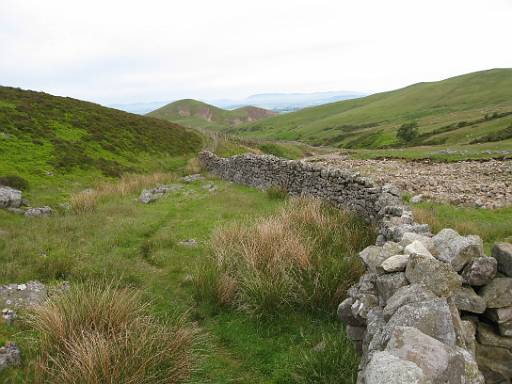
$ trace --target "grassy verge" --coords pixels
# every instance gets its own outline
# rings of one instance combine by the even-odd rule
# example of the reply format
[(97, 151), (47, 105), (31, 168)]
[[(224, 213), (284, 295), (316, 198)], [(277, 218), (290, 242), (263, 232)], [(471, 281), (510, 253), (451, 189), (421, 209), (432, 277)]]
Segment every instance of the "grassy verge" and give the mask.
[[(339, 355), (332, 350), (340, 347), (326, 341), (340, 338), (340, 325), (329, 316), (314, 316), (301, 310), (268, 322), (257, 319), (250, 313), (233, 309), (213, 311), (195, 303), (191, 276), (210, 254), (209, 241), (216, 228), (271, 215), (285, 205), (287, 200), (271, 198), (261, 191), (216, 180), (200, 181), (185, 185), (181, 190), (170, 193), (154, 204), (142, 205), (137, 200), (139, 189), (162, 179), (136, 179), (97, 188), (99, 195), (91, 211), (59, 213), (49, 218), (24, 218), (0, 210), (0, 261), (3, 267), (0, 273), (0, 283), (23, 282), (34, 278), (52, 284), (66, 278), (73, 286), (115, 280), (120, 288), (134, 289), (141, 297), (141, 301), (151, 303), (145, 310), (169, 335), (176, 331), (175, 318), (183, 318), (189, 328), (192, 322), (203, 338), (201, 348), (207, 355), (195, 364), (190, 380), (195, 383), (278, 383), (319, 382), (314, 375), (319, 374), (325, 378), (340, 374), (327, 370), (331, 365), (326, 362)], [(14, 340), (23, 352), (23, 366), (0, 373), (0, 382), (21, 383), (34, 381), (34, 364), (40, 361), (44, 347), (40, 344), (43, 333), (23, 324), (24, 313), (20, 313), (20, 320), (13, 326), (0, 325), (0, 341)], [(343, 349), (348, 356), (344, 361), (346, 372), (340, 382), (351, 382), (356, 359), (348, 343)], [(194, 247), (179, 244), (184, 239), (195, 239), (199, 244)], [(217, 186), (217, 192), (208, 192), (203, 185), (212, 182)], [(64, 196), (70, 196), (75, 185), (62, 190)], [(52, 355), (60, 359), (60, 352), (53, 350)]]
[(444, 228), (449, 227), (454, 229), (463, 234), (477, 234), (483, 239), (486, 250), (489, 253), (493, 243), (497, 241), (512, 241), (512, 207), (503, 208), (494, 210), (455, 207), (450, 205), (431, 203), (426, 202), (414, 206), (413, 209), (415, 217), (418, 222), (430, 224), (433, 233), (435, 233)]

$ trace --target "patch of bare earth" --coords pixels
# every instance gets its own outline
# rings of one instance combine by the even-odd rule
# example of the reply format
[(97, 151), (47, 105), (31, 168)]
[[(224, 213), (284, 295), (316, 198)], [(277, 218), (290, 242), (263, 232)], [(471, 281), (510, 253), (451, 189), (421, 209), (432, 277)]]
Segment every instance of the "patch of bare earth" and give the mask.
[(339, 155), (324, 155), (305, 159), (306, 161), (319, 163), (329, 167), (347, 169), (352, 169), (370, 177), (381, 184), (392, 183), (411, 195), (422, 195), (423, 199), (463, 206), (494, 208), (498, 208), (512, 205), (512, 160), (498, 161), (494, 160), (481, 162), (477, 161), (464, 161), (453, 163), (434, 163), (427, 161), (379, 160), (353, 160)]

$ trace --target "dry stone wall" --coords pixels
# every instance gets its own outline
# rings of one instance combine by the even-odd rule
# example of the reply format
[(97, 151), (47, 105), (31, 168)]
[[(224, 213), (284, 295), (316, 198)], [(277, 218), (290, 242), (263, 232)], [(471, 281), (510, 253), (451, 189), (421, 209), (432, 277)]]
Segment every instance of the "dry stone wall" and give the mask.
[(366, 272), (355, 286), (349, 289), (347, 297), (339, 306), (338, 315), (346, 326), (346, 333), (361, 354), (358, 382), (362, 384), (391, 383), (435, 384), (440, 383), (512, 383), (512, 244), (499, 243), (494, 246), (491, 258), (484, 254), (482, 240), (477, 236), (462, 236), (452, 229), (444, 229), (435, 235), (431, 234), (428, 225), (416, 223), (410, 208), (401, 203), (399, 190), (390, 185), (380, 186), (354, 172), (329, 169), (299, 161), (288, 161), (271, 156), (243, 155), (226, 158), (220, 158), (209, 152), (201, 152), (199, 159), (204, 169), (223, 179), (261, 188), (276, 186), (284, 188), (292, 195), (308, 195), (327, 200), (339, 207), (354, 210), (370, 221), (377, 223), (380, 229), (376, 244), (361, 251), (359, 255), (366, 268)]

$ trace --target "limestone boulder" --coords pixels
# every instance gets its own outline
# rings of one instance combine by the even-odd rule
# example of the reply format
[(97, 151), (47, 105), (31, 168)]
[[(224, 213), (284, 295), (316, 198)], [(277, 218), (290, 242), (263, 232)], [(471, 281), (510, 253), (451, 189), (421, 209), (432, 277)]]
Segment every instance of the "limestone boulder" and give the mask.
[(409, 361), (400, 359), (389, 352), (378, 352), (373, 355), (364, 372), (364, 384), (424, 384), (431, 383), (426, 377), (422, 370), (415, 364)]
[(13, 343), (8, 342), (4, 346), (0, 347), (0, 371), (10, 367), (19, 365), (21, 361), (20, 351), (17, 346)]
[(499, 242), (494, 245), (492, 251), (492, 257), (496, 259), (498, 264), (498, 271), (512, 278), (512, 243)]
[(0, 186), (0, 208), (19, 208), (22, 204), (22, 192), (18, 190), (8, 187)]
[[(453, 384), (480, 383), (484, 383), (483, 378), (479, 373), (476, 363), (470, 355), (465, 355), (460, 348), (447, 345), (427, 335), (415, 328), (411, 327), (396, 327), (393, 332), (386, 348), (387, 352), (401, 359), (410, 361), (421, 368), (426, 377), (434, 383), (449, 383)], [(470, 366), (467, 373), (466, 369), (466, 365)]]
[(474, 258), (483, 257), (483, 241), (477, 236), (460, 236), (455, 230), (447, 228), (442, 230), (436, 235), (432, 239), (436, 248), (436, 257), (440, 260), (450, 264), (457, 273), (462, 270), (464, 266)]
[(484, 299), (486, 303), (488, 308), (500, 308), (507, 307), (512, 305), (512, 278), (506, 277), (498, 277), (493, 280), (488, 284), (482, 288), (479, 294)]
[(427, 289), (424, 285), (418, 284), (412, 284), (400, 288), (387, 300), (387, 304), (383, 310), (383, 317), (387, 320), (395, 313), (397, 309), (407, 304), (418, 302), (431, 300), (438, 297), (431, 291)]
[(462, 278), (455, 272), (453, 270), (449, 264), (440, 261), (432, 257), (413, 254), (410, 257), (405, 273), (408, 280), (411, 284), (417, 283), (425, 285), (428, 289), (437, 295), (446, 297), (451, 295), (454, 291), (460, 287), (462, 283)]
[(497, 260), (492, 257), (480, 257), (474, 259), (465, 266), (461, 274), (463, 278), (463, 283), (468, 284), (474, 286), (482, 286), (487, 284), (496, 276), (497, 268)]
[(4, 308), (12, 308), (29, 307), (41, 304), (47, 299), (48, 295), (47, 287), (38, 281), (31, 281), (31, 282), (19, 284), (9, 284), (0, 286), (0, 305)]
[(430, 336), (450, 346), (455, 346), (456, 342), (456, 335), (452, 319), (452, 315), (446, 299), (442, 298), (432, 299), (433, 300), (411, 303), (403, 306), (397, 309), (386, 325), (383, 336), (388, 341), (393, 332), (394, 328), (399, 327), (413, 327)]

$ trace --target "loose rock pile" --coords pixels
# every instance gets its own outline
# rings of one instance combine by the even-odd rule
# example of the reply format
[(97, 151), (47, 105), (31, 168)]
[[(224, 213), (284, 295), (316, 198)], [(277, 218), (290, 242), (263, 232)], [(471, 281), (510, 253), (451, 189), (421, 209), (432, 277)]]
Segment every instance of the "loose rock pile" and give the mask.
[(53, 211), (50, 207), (46, 206), (35, 208), (30, 207), (26, 207), (27, 203), (22, 197), (22, 192), (18, 190), (8, 187), (0, 186), (0, 208), (3, 208), (15, 214), (24, 215), (28, 217), (43, 216), (47, 216), (51, 215)]
[(307, 159), (308, 160), (327, 167), (353, 170), (372, 177), (372, 179), (381, 184), (391, 183), (412, 195), (417, 195), (421, 194), (424, 199), (464, 206), (473, 206), (489, 208), (497, 208), (512, 205), (512, 160), (483, 162), (473, 161), (464, 161), (453, 163), (412, 162), (396, 160), (354, 160), (338, 155), (326, 155)]
[(494, 246), (491, 257), (484, 255), (482, 240), (477, 236), (461, 236), (453, 229), (444, 229), (434, 236), (430, 232), (428, 225), (416, 223), (410, 208), (401, 204), (399, 190), (388, 184), (380, 187), (358, 174), (341, 170), (325, 169), (317, 165), (279, 159), (272, 156), (240, 155), (223, 160), (208, 152), (203, 152), (198, 156), (203, 167), (221, 178), (262, 188), (273, 186), (285, 187), (291, 195), (312, 195), (332, 202), (338, 206), (355, 210), (368, 219), (378, 223), (380, 229), (376, 244), (361, 251), (359, 255), (366, 267), (366, 272), (355, 286), (349, 289), (347, 298), (339, 305), (338, 315), (346, 325), (346, 332), (362, 356), (358, 378), (360, 384), (394, 383), (443, 384), (511, 383), (512, 378), (512, 244), (499, 243)]

